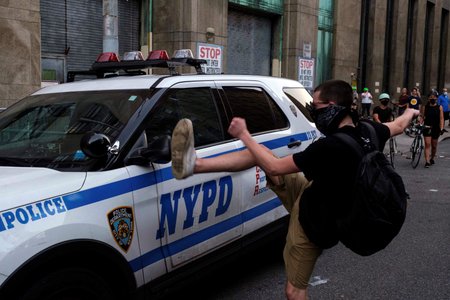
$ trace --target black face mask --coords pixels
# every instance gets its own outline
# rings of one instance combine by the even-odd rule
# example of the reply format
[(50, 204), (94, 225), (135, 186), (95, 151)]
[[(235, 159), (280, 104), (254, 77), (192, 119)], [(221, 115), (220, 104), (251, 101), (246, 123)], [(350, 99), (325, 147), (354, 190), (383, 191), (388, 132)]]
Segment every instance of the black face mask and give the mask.
[(318, 109), (312, 108), (310, 112), (313, 119), (316, 125), (317, 129), (326, 135), (330, 135), (336, 131), (340, 123), (344, 118), (345, 116), (349, 114), (348, 109), (342, 106), (332, 104), (326, 107)]
[(429, 99), (429, 102), (432, 104), (436, 104), (437, 100), (438, 99), (436, 99), (432, 98), (434, 99)]
[(382, 105), (387, 106), (389, 102), (389, 100), (384, 100), (380, 101)]

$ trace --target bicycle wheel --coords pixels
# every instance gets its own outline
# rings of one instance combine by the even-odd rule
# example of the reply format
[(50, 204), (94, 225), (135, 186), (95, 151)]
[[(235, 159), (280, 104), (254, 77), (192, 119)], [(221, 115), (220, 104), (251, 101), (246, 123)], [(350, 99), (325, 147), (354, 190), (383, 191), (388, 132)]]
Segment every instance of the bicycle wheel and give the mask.
[(390, 138), (389, 141), (389, 152), (390, 160), (392, 167), (396, 168), (395, 167), (394, 163), (395, 153), (395, 142), (393, 138)]
[(413, 168), (416, 168), (418, 165), (419, 164), (423, 148), (423, 142), (422, 137), (423, 136), (420, 135), (416, 136), (413, 142), (413, 147), (412, 158), (411, 163)]

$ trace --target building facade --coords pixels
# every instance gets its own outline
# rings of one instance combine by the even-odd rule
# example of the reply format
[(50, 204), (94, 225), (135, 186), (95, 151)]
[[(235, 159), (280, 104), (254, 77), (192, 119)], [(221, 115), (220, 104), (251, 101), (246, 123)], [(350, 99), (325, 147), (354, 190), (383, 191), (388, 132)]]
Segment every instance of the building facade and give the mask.
[(0, 3), (0, 65), (2, 70), (0, 73), (0, 108), (6, 107), (14, 103), (19, 99), (40, 88), (41, 80), (40, 76), (41, 72), (40, 63), (40, 42), (41, 38), (40, 29), (40, 9), (39, 0), (2, 0)]
[[(301, 81), (309, 90), (326, 79), (335, 78), (349, 81), (358, 91), (367, 86), (375, 95), (386, 91), (396, 98), (401, 88), (417, 86), (424, 92), (432, 88), (450, 87), (450, 44), (449, 22), (450, 0), (247, 0), (39, 0), (0, 0), (0, 59), (3, 69), (0, 79), (0, 107), (6, 107), (42, 85), (65, 82), (68, 71), (87, 70), (96, 58), (105, 48), (105, 35), (112, 33), (120, 56), (125, 52), (140, 49), (146, 55), (149, 50), (166, 49), (170, 55), (177, 49), (191, 48), (195, 56), (207, 59), (209, 65), (204, 69), (210, 73), (258, 74), (285, 77)], [(114, 22), (110, 22), (104, 11), (114, 5)]]

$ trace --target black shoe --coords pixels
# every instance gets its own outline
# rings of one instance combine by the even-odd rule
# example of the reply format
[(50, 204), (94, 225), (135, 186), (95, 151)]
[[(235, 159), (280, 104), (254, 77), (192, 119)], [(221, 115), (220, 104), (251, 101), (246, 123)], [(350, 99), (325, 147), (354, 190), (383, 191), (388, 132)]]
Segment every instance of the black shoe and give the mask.
[(425, 163), (425, 168), (429, 168), (430, 167), (430, 163), (428, 162)]
[(435, 163), (434, 159), (431, 159), (430, 161), (430, 165), (434, 165)]

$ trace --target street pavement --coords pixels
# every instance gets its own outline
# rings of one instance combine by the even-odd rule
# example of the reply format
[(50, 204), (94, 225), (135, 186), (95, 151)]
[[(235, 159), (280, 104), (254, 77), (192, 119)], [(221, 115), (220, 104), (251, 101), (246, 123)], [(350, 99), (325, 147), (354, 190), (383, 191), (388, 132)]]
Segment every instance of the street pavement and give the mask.
[[(413, 138), (405, 134), (402, 134), (395, 137), (397, 144), (398, 149), (400, 156), (406, 157), (410, 157), (409, 154), (411, 144), (413, 140)], [(445, 129), (449, 132), (446, 132), (438, 138), (439, 143), (445, 140), (450, 139), (450, 126), (445, 126)], [(423, 151), (421, 159), (421, 162), (418, 167), (424, 165), (424, 160), (422, 164), (424, 153)], [(386, 151), (388, 151), (388, 142), (386, 146)], [(447, 125), (447, 120), (446, 123)]]
[[(355, 254), (341, 244), (324, 251), (317, 263), (310, 282), (309, 291), (310, 300), (340, 300), (344, 299), (365, 300), (420, 300), (424, 299), (443, 300), (450, 300), (450, 133), (445, 133), (439, 140), (436, 164), (425, 169), (423, 155), (416, 169), (412, 168), (410, 159), (406, 158), (413, 139), (404, 134), (396, 137), (399, 153), (395, 158), (396, 171), (402, 176), (410, 197), (406, 219), (401, 231), (387, 248), (369, 257), (363, 257)], [(282, 256), (282, 239), (279, 246), (272, 244), (252, 252), (233, 263), (207, 274), (203, 278), (190, 283), (188, 289), (183, 289), (180, 294), (172, 295), (164, 299), (190, 298), (208, 300), (226, 300), (230, 299), (249, 300), (285, 300), (284, 287), (286, 278)]]
[[(408, 203), (407, 217), (400, 233), (387, 248), (369, 257), (363, 257), (355, 254), (341, 244), (324, 251), (317, 263), (310, 282), (309, 291), (310, 300), (334, 300), (338, 299), (373, 300), (383, 299), (396, 300), (420, 300), (424, 299), (443, 300), (450, 300), (450, 133), (440, 136), (436, 164), (425, 169), (423, 155), (416, 169), (411, 168), (411, 160), (407, 158), (412, 138), (403, 134), (396, 137), (398, 148), (401, 154), (395, 157), (396, 170), (402, 177), (411, 198)], [(191, 285), (189, 289), (182, 292), (181, 297), (209, 300), (226, 300), (230, 299), (251, 300), (257, 299), (262, 300), (286, 299), (284, 293), (285, 277), (281, 246), (269, 245), (251, 253), (235, 263), (230, 264)], [(175, 299), (178, 297), (169, 297), (165, 299)]]
[(446, 133), (439, 138), (436, 164), (428, 168), (424, 168), (425, 161), (423, 155), (419, 164), (416, 169), (411, 168), (411, 159), (407, 159), (410, 145), (413, 139), (404, 134), (396, 137), (398, 148), (402, 155), (394, 157), (396, 169), (403, 179), (406, 187), (411, 198), (408, 203), (407, 218), (400, 233), (386, 249), (368, 257), (361, 257), (353, 253), (340, 244), (335, 248), (328, 250), (320, 257), (315, 269), (311, 283), (310, 292), (311, 300), (322, 299), (406, 299), (410, 300), (419, 299), (450, 299), (450, 134)]

